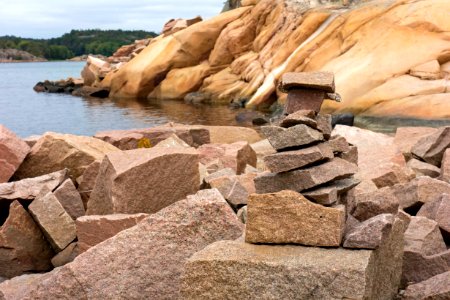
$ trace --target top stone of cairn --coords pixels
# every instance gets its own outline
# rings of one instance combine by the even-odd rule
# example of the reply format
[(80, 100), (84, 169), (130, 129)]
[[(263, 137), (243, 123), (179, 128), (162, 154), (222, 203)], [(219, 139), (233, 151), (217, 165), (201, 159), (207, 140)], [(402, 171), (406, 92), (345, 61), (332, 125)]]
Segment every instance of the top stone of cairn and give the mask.
[(296, 72), (291, 72), (283, 74), (280, 84), (280, 89), (285, 92), (289, 92), (289, 90), (296, 89), (311, 89), (323, 91), (329, 93), (334, 93), (335, 89), (334, 74), (329, 72), (304, 72), (300, 73)]

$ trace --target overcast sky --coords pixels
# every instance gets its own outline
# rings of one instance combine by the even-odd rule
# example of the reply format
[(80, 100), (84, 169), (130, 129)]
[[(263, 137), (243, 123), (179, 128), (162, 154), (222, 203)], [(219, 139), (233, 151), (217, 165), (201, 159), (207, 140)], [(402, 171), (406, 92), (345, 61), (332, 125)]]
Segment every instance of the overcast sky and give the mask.
[(218, 14), (223, 6), (223, 0), (106, 0), (0, 0), (0, 36), (7, 35), (35, 38), (46, 38), (57, 37), (73, 29), (133, 29), (160, 32), (164, 23), (171, 18), (191, 18), (200, 15), (205, 19)]

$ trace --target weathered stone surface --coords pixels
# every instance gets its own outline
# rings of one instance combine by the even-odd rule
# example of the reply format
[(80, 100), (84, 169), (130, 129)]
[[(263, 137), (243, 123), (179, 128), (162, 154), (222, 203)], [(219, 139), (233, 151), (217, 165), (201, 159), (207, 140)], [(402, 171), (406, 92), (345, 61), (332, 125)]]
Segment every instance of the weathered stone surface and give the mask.
[(418, 176), (428, 176), (432, 178), (435, 178), (440, 176), (441, 170), (437, 167), (433, 165), (426, 163), (416, 159), (412, 159), (408, 161), (407, 166), (413, 170), (416, 174)]
[(403, 227), (402, 222), (397, 221), (393, 227), (392, 233), (377, 250), (366, 250), (330, 249), (314, 247), (253, 245), (238, 241), (223, 241), (210, 245), (190, 258), (187, 264), (181, 292), (184, 299), (329, 299), (369, 299), (390, 300), (396, 295), (400, 278), (403, 243)]
[(346, 139), (345, 138), (338, 135), (337, 135), (328, 141), (329, 148), (330, 147), (331, 148), (333, 152), (341, 153), (350, 151), (350, 146)]
[[(286, 128), (302, 124), (306, 125), (312, 128), (317, 129), (317, 123), (315, 119), (314, 112), (309, 110), (305, 111), (306, 110), (301, 110), (290, 114), (283, 119), (281, 121), (279, 125), (280, 126)], [(305, 116), (305, 112), (313, 112), (313, 117), (311, 117)]]
[(14, 201), (9, 208), (9, 215), (6, 221), (0, 228), (0, 276), (9, 278), (20, 275), (26, 272), (33, 271), (48, 271), (51, 267), (50, 260), (53, 255), (51, 248), (44, 238), (40, 229), (18, 201)]
[(67, 177), (67, 170), (63, 170), (41, 176), (33, 178), (25, 179), (16, 182), (4, 183), (0, 184), (0, 202), (2, 199), (13, 200), (19, 199), (24, 200), (33, 200), (38, 195), (41, 190), (45, 187), (52, 191), (58, 187)]
[(227, 176), (222, 176), (208, 181), (211, 188), (216, 188), (228, 202), (232, 207), (236, 209), (242, 206), (247, 204), (247, 200), (249, 195), (256, 192), (254, 184), (254, 181), (253, 181), (257, 174), (255, 173), (248, 174)]
[(337, 247), (340, 245), (344, 233), (345, 221), (345, 208), (341, 207), (337, 208), (328, 208), (311, 202), (300, 194), (293, 191), (286, 190), (277, 193), (261, 195), (255, 194), (250, 195), (247, 207), (247, 217), (245, 241), (249, 243), (290, 244), (301, 244), (301, 245)]
[(255, 178), (255, 185), (257, 193), (267, 193), (276, 192), (287, 189), (298, 191), (302, 191), (320, 185), (330, 182), (337, 179), (342, 179), (350, 177), (358, 170), (357, 166), (339, 158), (334, 158), (332, 161), (320, 165), (300, 170), (291, 171), (277, 174), (261, 174)]
[(302, 191), (302, 195), (303, 195), (314, 202), (327, 206), (332, 205), (337, 202), (342, 194), (347, 192), (359, 184), (361, 182), (355, 178), (348, 178), (346, 179), (338, 180), (331, 183), (330, 184), (313, 189), (312, 190)]
[(27, 144), (11, 131), (2, 125), (0, 123), (0, 183), (8, 182), (8, 181), (18, 168), (25, 158), (30, 150), (30, 148)]
[(237, 218), (235, 214), (217, 190), (204, 190), (189, 199), (180, 201), (152, 215), (133, 227), (123, 231), (79, 256), (76, 260), (52, 272), (50, 277), (44, 281), (24, 299), (53, 299), (61, 297), (72, 298), (77, 298), (81, 295), (87, 299), (121, 299), (125, 298), (138, 299), (179, 299), (181, 279), (185, 262), (190, 256), (213, 242), (225, 239), (235, 239), (242, 235), (243, 225)]
[(170, 137), (158, 143), (155, 147), (164, 147), (168, 148), (173, 147), (178, 147), (189, 148), (190, 146), (176, 135), (174, 134), (173, 133)]
[(315, 90), (298, 89), (294, 89), (289, 92), (286, 101), (285, 105), (284, 110), (286, 114), (291, 114), (299, 110), (312, 110), (317, 113), (319, 112), (326, 95), (325, 91)]
[(246, 141), (250, 144), (256, 143), (262, 140), (262, 138), (259, 133), (255, 130), (251, 128), (242, 127), (234, 126), (199, 126), (208, 130), (210, 135), (210, 143), (217, 144), (230, 144), (238, 142)]
[(192, 148), (157, 148), (155, 149), (139, 149), (120, 152), (112, 152), (106, 155), (101, 165), (95, 186), (88, 203), (87, 215), (102, 215), (120, 213), (130, 214), (141, 213), (153, 213), (197, 191), (199, 186), (198, 152)]
[(139, 148), (143, 148), (142, 145), (145, 142), (149, 143), (149, 147), (152, 147), (165, 140), (174, 134), (191, 146), (197, 147), (204, 144), (210, 143), (210, 137), (209, 132), (207, 129), (196, 126), (173, 126), (168, 125), (164, 126), (160, 126), (151, 128), (147, 128), (126, 130), (120, 130), (104, 131), (96, 133), (95, 137), (111, 144), (122, 150), (130, 150)]
[(420, 139), (437, 131), (437, 128), (425, 127), (398, 127), (396, 133), (394, 140), (394, 143), (403, 154), (407, 160), (411, 159), (412, 157), (411, 149)]
[(437, 60), (434, 60), (415, 66), (410, 70), (410, 74), (413, 76), (418, 77), (422, 79), (429, 80), (433, 80), (440, 79), (441, 77), (441, 71), (439, 62)]
[(316, 118), (317, 122), (317, 127), (319, 131), (323, 133), (324, 138), (327, 140), (331, 137), (332, 129), (333, 131), (332, 124), (332, 119), (331, 115), (327, 114), (318, 114)]
[(102, 161), (97, 160), (92, 163), (87, 167), (82, 176), (81, 176), (77, 178), (78, 188), (78, 192), (79, 192), (82, 199), (85, 210), (87, 208), (87, 204), (89, 200), (90, 196), (91, 193), (94, 188), (98, 173), (100, 168), (101, 162)]
[(356, 226), (350, 232), (346, 233), (345, 239), (343, 245), (345, 248), (366, 249), (377, 249), (382, 243), (383, 239), (387, 238), (390, 233), (394, 220), (394, 215), (390, 214), (380, 214), (365, 221)]
[(68, 179), (62, 183), (54, 192), (55, 196), (72, 219), (77, 219), (77, 218), (85, 215), (85, 211), (83, 203), (81, 197), (72, 181)]
[(443, 195), (430, 202), (424, 204), (421, 208), (417, 214), (417, 216), (424, 217), (433, 220), (437, 222), (441, 230), (444, 237), (445, 238), (450, 240), (450, 194), (441, 194)]
[(221, 177), (232, 176), (236, 175), (236, 173), (233, 169), (229, 168), (225, 168), (210, 174), (204, 178), (205, 183), (209, 184), (212, 180), (216, 179)]
[(314, 163), (325, 160), (330, 159), (334, 157), (332, 149), (326, 144), (318, 144), (320, 145), (309, 147), (304, 149), (289, 151), (281, 152), (264, 157), (264, 162), (267, 167), (270, 171), (274, 173), (278, 173), (292, 170), (307, 166)]
[(398, 211), (399, 205), (399, 201), (394, 195), (392, 191), (388, 188), (384, 188), (371, 192), (362, 194), (358, 194), (354, 196), (353, 203), (349, 203), (349, 208), (351, 215), (360, 221), (364, 221), (376, 216), (380, 214), (392, 214), (396, 215)]
[(399, 199), (400, 207), (405, 210), (412, 209), (420, 208), (420, 206), (426, 203), (434, 200), (441, 196), (444, 193), (450, 194), (450, 184), (442, 181), (425, 176), (422, 176), (415, 179), (408, 183), (404, 184), (397, 184), (391, 188), (398, 199)]
[(388, 163), (380, 166), (380, 168), (384, 170), (382, 172), (378, 172), (377, 176), (373, 176), (371, 180), (373, 181), (378, 188), (389, 187), (397, 184), (410, 182), (412, 179), (416, 177), (415, 173), (411, 169), (404, 167), (398, 165), (394, 163)]
[(43, 232), (46, 237), (54, 249), (58, 252), (62, 251), (67, 246), (76, 238), (76, 229), (75, 224), (71, 217), (64, 209), (64, 208), (52, 192), (43, 193), (36, 198), (28, 207), (30, 213)]
[(197, 149), (200, 155), (200, 162), (206, 165), (212, 161), (219, 160), (225, 168), (231, 168), (238, 174), (243, 174), (245, 170), (247, 164), (256, 167), (257, 163), (257, 157), (256, 153), (250, 146), (247, 142), (238, 142), (231, 144), (211, 144), (203, 145)]
[(437, 222), (423, 217), (412, 217), (409, 225), (405, 233), (405, 242), (402, 277), (402, 285), (404, 286), (409, 283), (416, 283), (427, 279), (436, 275), (447, 271), (448, 267), (446, 259), (439, 254), (446, 251), (447, 249), (439, 229)]
[(354, 164), (358, 164), (359, 155), (358, 154), (358, 148), (355, 146), (350, 146), (348, 151), (340, 153), (337, 154), (337, 157), (339, 157), (349, 162)]
[(90, 248), (114, 236), (120, 232), (136, 225), (145, 218), (149, 216), (148, 214), (135, 214), (133, 215), (119, 214), (114, 215), (94, 216), (87, 216), (81, 217), (76, 220), (76, 226), (78, 241), (78, 246), (80, 253), (84, 252)]
[(408, 286), (402, 299), (407, 300), (424, 300), (422, 299), (431, 300), (441, 300), (450, 299), (450, 271), (449, 271), (430, 278), (422, 282), (411, 285)]
[(417, 156), (424, 160), (424, 161), (439, 167), (442, 161), (444, 153), (448, 147), (450, 149), (450, 127), (444, 127), (435, 132), (422, 138), (413, 146), (412, 151), (413, 155)]
[(60, 252), (55, 256), (51, 259), (51, 262), (54, 267), (59, 267), (71, 262), (80, 254), (80, 251), (78, 246), (76, 242), (69, 244), (65, 249)]
[(440, 179), (449, 183), (450, 183), (450, 148), (445, 151), (441, 165), (441, 172)]
[(94, 160), (101, 160), (106, 153), (117, 151), (117, 148), (109, 144), (94, 138), (88, 137), (54, 133), (49, 132), (43, 135), (33, 147), (25, 160), (14, 176), (19, 179), (34, 177), (39, 176), (67, 168), (70, 176), (74, 182)]
[(299, 88), (314, 89), (322, 90), (328, 92), (333, 93), (335, 90), (334, 78), (334, 74), (329, 72), (291, 72), (283, 74), (280, 85), (282, 89), (287, 91), (293, 89)]
[(297, 125), (286, 129), (285, 128), (274, 126), (264, 126), (261, 128), (264, 135), (266, 136), (270, 143), (275, 149), (280, 150), (287, 148), (305, 146), (315, 142), (323, 141), (323, 134), (318, 131), (311, 128), (305, 125)]
[(42, 274), (29, 274), (15, 277), (9, 280), (0, 283), (0, 300), (18, 300), (22, 299), (32, 290), (37, 287), (40, 282), (49, 276), (49, 273)]

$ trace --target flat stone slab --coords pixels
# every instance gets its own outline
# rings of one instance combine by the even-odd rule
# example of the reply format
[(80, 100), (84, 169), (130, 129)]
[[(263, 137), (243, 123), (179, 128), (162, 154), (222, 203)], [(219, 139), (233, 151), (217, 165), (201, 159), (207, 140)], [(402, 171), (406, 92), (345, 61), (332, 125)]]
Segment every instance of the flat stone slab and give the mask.
[(262, 132), (267, 138), (272, 146), (277, 150), (282, 150), (286, 148), (306, 146), (312, 143), (323, 141), (324, 138), (322, 133), (308, 126), (301, 124), (289, 128), (285, 128), (274, 126), (265, 126), (261, 127)]
[(283, 74), (280, 85), (282, 90), (287, 91), (294, 89), (304, 88), (309, 89), (315, 89), (320, 90), (331, 93), (335, 92), (334, 74), (330, 72), (291, 72)]
[(256, 194), (250, 195), (247, 207), (247, 216), (245, 241), (249, 243), (260, 244), (258, 243), (273, 244), (296, 244), (314, 246), (339, 247), (344, 233), (345, 223), (345, 210), (343, 207), (335, 208), (329, 208), (311, 202), (300, 194), (293, 191), (286, 190), (277, 193), (260, 195)]
[(239, 241), (223, 241), (215, 243), (196, 253), (187, 261), (182, 288), (182, 299), (311, 299), (315, 300), (332, 299), (366, 299), (391, 300), (396, 295), (400, 278), (403, 241), (402, 237), (403, 229), (403, 222), (395, 222), (391, 234), (377, 250), (366, 250), (328, 249), (318, 247), (253, 245)]
[(262, 174), (255, 178), (256, 193), (271, 193), (283, 190), (292, 190), (300, 192), (338, 179), (342, 179), (350, 177), (358, 171), (358, 167), (356, 165), (339, 158), (334, 158), (332, 161), (320, 165), (304, 169), (274, 174)]
[(264, 162), (267, 167), (270, 171), (274, 173), (278, 173), (292, 170), (307, 166), (314, 163), (328, 159), (332, 159), (334, 157), (332, 149), (325, 143), (303, 149), (290, 151), (280, 152), (270, 155), (264, 157)]
[(291, 114), (297, 111), (302, 110), (312, 110), (318, 113), (324, 101), (326, 96), (326, 92), (320, 90), (316, 90), (310, 89), (309, 90), (303, 89), (293, 89), (289, 91), (286, 101), (284, 109), (284, 114)]
[(303, 191), (302, 194), (309, 199), (319, 204), (328, 206), (334, 204), (340, 199), (341, 195), (347, 192), (359, 184), (360, 180), (353, 178), (350, 178), (339, 180), (330, 183), (330, 184), (306, 191)]
[[(279, 125), (282, 127), (287, 128), (297, 125), (303, 124), (315, 129), (317, 129), (317, 122), (315, 119), (314, 112), (310, 110), (300, 110), (288, 115), (281, 121)], [(312, 115), (305, 112), (313, 112), (313, 117), (306, 116), (308, 115)]]

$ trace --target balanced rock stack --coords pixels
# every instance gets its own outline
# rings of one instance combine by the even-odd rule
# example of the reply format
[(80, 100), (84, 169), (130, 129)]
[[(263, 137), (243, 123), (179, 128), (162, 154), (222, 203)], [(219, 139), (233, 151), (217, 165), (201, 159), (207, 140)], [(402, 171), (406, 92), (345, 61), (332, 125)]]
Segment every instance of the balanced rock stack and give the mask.
[[(357, 149), (340, 136), (331, 139), (331, 116), (317, 114), (326, 95), (322, 91), (327, 88), (334, 93), (334, 81), (332, 76), (312, 76), (307, 83), (308, 76), (300, 75), (301, 80), (282, 86), (289, 94), (285, 112), (290, 113), (275, 126), (262, 127), (263, 132), (277, 153), (266, 156), (264, 160), (269, 172), (259, 175), (255, 179), (256, 194), (249, 195), (248, 202), (245, 238), (234, 241), (221, 241), (210, 245), (190, 258), (186, 266), (182, 291), (184, 299), (364, 299), (393, 299), (400, 281), (403, 249), (403, 234), (407, 225), (393, 214), (379, 214), (359, 224), (347, 209), (345, 193), (359, 183), (353, 176), (357, 171)], [(291, 96), (291, 90), (307, 88), (314, 91), (296, 92)], [(330, 82), (321, 83), (313, 78), (331, 78)], [(311, 97), (297, 97), (296, 95), (309, 93)], [(293, 107), (301, 109), (294, 112), (288, 111)]]

